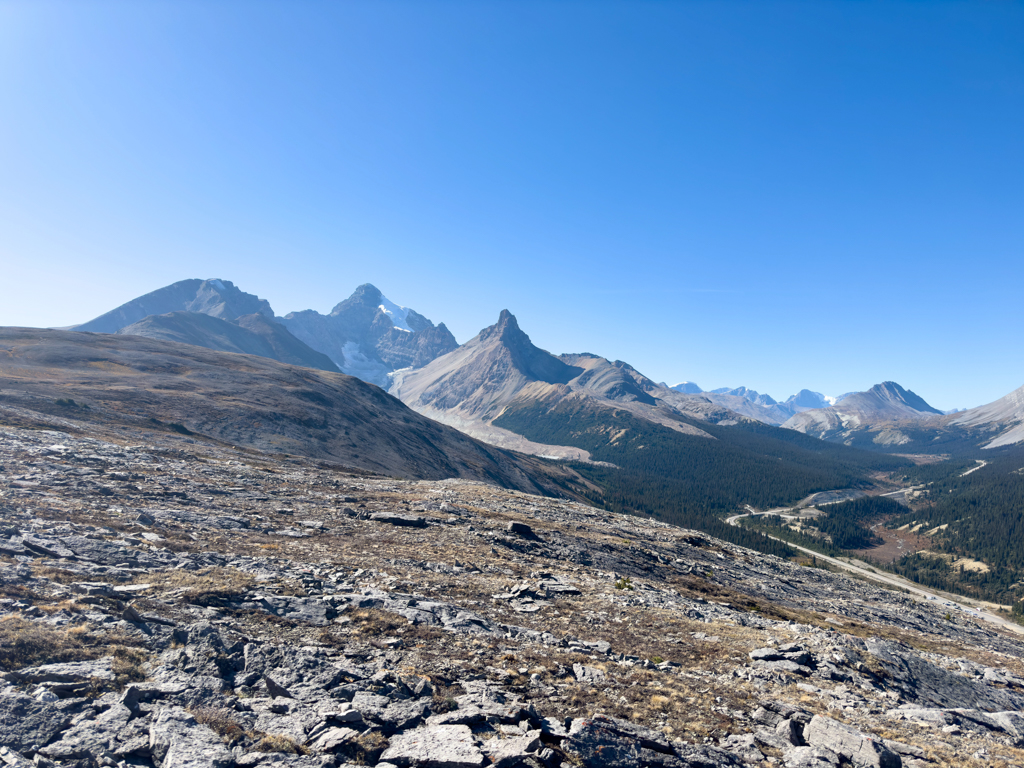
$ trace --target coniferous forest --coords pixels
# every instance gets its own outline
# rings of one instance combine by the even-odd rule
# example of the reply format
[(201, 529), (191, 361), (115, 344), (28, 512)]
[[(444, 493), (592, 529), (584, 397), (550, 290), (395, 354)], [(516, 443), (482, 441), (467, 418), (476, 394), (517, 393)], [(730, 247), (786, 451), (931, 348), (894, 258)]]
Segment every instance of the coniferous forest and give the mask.
[(741, 511), (744, 504), (768, 507), (790, 504), (810, 494), (829, 489), (868, 486), (867, 473), (874, 471), (890, 471), (912, 466), (907, 459), (855, 450), (791, 431), (760, 424), (724, 427), (678, 418), (680, 424), (696, 427), (712, 437), (696, 436), (640, 419), (623, 409), (598, 408), (589, 403), (564, 401), (551, 410), (535, 402), (511, 408), (493, 422), (537, 442), (575, 446), (589, 451), (593, 460), (615, 466), (574, 463), (574, 469), (600, 487), (591, 500), (612, 511), (647, 515), (678, 525), (699, 529), (718, 537), (765, 552), (783, 555), (794, 554), (790, 548), (751, 530), (727, 525), (723, 517)]

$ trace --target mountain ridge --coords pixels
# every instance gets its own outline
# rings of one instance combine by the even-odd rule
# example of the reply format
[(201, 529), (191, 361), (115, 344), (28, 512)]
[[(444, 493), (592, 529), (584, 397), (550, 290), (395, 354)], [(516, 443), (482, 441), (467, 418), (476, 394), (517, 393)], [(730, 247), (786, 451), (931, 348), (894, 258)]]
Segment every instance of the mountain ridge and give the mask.
[(118, 335), (133, 335), (184, 343), (220, 351), (257, 355), (285, 363), (339, 373), (340, 369), (325, 355), (314, 350), (296, 338), (283, 326), (259, 314), (243, 315), (229, 321), (202, 313), (178, 311), (162, 315), (150, 315), (137, 322), (117, 330)]
[(91, 418), (114, 424), (177, 424), (190, 432), (234, 445), (333, 461), (347, 466), (404, 477), (431, 479), (455, 477), (486, 481), (533, 492), (556, 492), (560, 485), (551, 479), (570, 474), (567, 470), (483, 444), (455, 430), (423, 418), (375, 386), (344, 374), (288, 365), (260, 356), (226, 353), (177, 342), (131, 335), (87, 334), (40, 329), (0, 328), (0, 351), (5, 355), (0, 380), (4, 404), (59, 413), (65, 400), (89, 406)]

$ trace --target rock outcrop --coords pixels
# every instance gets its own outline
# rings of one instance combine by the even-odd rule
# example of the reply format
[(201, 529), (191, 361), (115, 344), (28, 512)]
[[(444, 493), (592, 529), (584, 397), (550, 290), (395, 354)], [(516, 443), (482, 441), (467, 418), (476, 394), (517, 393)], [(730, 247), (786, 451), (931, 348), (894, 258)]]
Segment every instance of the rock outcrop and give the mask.
[[(1024, 765), (1024, 645), (1018, 637), (904, 594), (739, 548), (693, 531), (465, 480), (407, 481), (161, 432), (98, 424), (88, 433), (54, 421), (48, 429), (0, 428), (0, 763), (11, 768), (338, 768), (355, 764), (390, 766), (717, 768), (775, 765), (934, 768), (980, 762)], [(0, 415), (9, 420), (18, 409), (0, 403)]]

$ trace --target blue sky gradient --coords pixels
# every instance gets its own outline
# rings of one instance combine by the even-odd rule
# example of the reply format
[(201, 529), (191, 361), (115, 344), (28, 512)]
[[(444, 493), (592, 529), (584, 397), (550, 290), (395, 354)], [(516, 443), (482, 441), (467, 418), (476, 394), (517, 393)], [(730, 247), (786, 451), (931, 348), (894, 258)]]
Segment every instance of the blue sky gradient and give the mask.
[(745, 385), (782, 399), (803, 386), (834, 395), (892, 378), (944, 409), (984, 404), (1024, 384), (1024, 3), (1016, 2), (421, 2), (33, 2), (0, 2), (0, 325), (61, 326), (85, 321), (139, 294), (187, 277), (221, 277), (267, 299), (278, 313), (310, 308), (325, 312), (363, 282), (373, 282), (391, 299), (447, 324), (462, 343), (509, 308), (537, 344), (555, 353), (587, 351), (625, 360), (656, 380), (693, 380), (705, 388)]

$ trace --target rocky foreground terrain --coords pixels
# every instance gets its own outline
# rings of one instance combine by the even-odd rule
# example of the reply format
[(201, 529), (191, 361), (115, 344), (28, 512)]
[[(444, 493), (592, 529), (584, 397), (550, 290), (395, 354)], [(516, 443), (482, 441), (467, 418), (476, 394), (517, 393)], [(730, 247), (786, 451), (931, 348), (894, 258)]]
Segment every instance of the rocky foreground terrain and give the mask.
[(349, 471), (321, 461), (262, 453), (157, 430), (95, 427), (73, 419), (40, 416), (35, 426), (0, 426), (0, 761), (11, 768), (156, 766), (162, 768), (377, 765), (465, 768), (487, 766), (893, 766), (1024, 765), (1024, 669), (1021, 640), (898, 593), (725, 544), (698, 533), (466, 480), (415, 482)]

